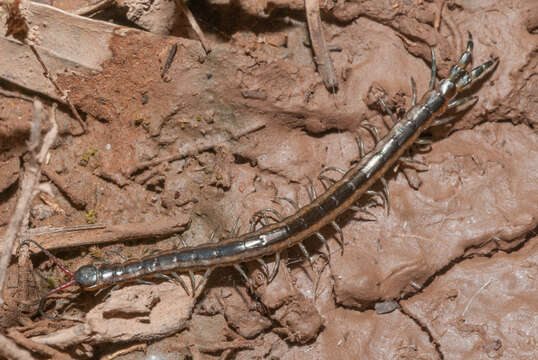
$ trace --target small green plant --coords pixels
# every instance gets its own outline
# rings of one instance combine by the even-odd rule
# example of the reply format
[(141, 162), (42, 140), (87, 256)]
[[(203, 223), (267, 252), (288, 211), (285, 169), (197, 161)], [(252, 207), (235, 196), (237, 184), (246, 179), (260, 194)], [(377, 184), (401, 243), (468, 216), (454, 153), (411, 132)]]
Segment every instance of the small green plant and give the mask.
[(94, 210), (90, 210), (85, 214), (86, 220), (86, 222), (89, 224), (95, 224), (97, 221), (97, 215), (95, 211)]
[(92, 157), (96, 154), (97, 150), (93, 148), (90, 148), (90, 149), (82, 154), (79, 160), (79, 165), (84, 166), (84, 167), (88, 165), (88, 163)]

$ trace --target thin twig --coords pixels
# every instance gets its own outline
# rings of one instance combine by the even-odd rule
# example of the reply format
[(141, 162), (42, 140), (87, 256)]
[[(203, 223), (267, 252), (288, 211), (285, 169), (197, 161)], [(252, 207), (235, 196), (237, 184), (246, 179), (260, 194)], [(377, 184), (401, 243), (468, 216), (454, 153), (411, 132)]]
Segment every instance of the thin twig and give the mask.
[(435, 28), (438, 32), (441, 24), (442, 13), (446, 3), (446, 1), (443, 1), (441, 5), (438, 13), (435, 18), (434, 23), (434, 30)]
[(332, 61), (329, 55), (329, 52), (323, 32), (320, 14), (320, 9), (319, 0), (305, 0), (305, 5), (306, 15), (310, 37), (312, 48), (314, 53), (314, 57), (318, 71), (323, 81), (325, 86), (330, 92), (335, 93), (338, 88), (338, 82)]
[(0, 89), (0, 95), (11, 98), (14, 98), (21, 99), (26, 101), (33, 102), (33, 98), (10, 91), (2, 89)]
[(491, 278), (484, 284), (483, 284), (481, 288), (472, 296), (464, 310), (461, 315), (461, 317), (464, 317), (466, 313), (469, 309), (472, 303), (479, 294), (491, 283), (493, 279)]
[[(118, 242), (130, 241), (140, 239), (162, 239), (183, 231), (187, 228), (190, 222), (190, 218), (187, 214), (178, 216), (157, 218), (150, 222), (120, 224), (116, 225), (101, 226), (91, 229), (87, 228), (82, 232), (71, 232), (60, 235), (52, 233), (47, 233), (32, 237), (35, 241), (39, 242), (42, 246), (48, 249), (73, 248), (74, 247), (92, 245), (99, 245)], [(35, 245), (28, 244), (33, 252), (41, 252)]]
[(29, 229), (23, 234), (26, 236), (36, 236), (48, 234), (67, 232), (78, 231), (82, 231), (92, 229), (103, 229), (107, 227), (105, 225), (95, 224), (90, 224), (88, 225), (80, 225), (61, 227), (48, 227), (48, 226), (36, 228)]
[(78, 193), (72, 189), (73, 187), (69, 185), (63, 176), (59, 175), (48, 165), (44, 165), (42, 171), (45, 176), (60, 189), (60, 191), (64, 194), (74, 207), (80, 210), (84, 209), (87, 205), (87, 201), (84, 196)]
[(6, 359), (19, 360), (32, 360), (33, 358), (29, 352), (23, 349), (21, 349), (11, 340), (7, 338), (0, 334), (0, 357), (5, 357)]
[(72, 358), (68, 355), (57, 350), (47, 345), (38, 343), (26, 338), (23, 334), (12, 328), (7, 330), (7, 335), (10, 337), (16, 342), (21, 345), (31, 350), (31, 351), (46, 355), (54, 359), (61, 360), (71, 360)]
[(111, 354), (103, 356), (100, 360), (112, 360), (119, 356), (125, 355), (135, 351), (141, 351), (145, 352), (147, 347), (147, 344), (143, 343), (141, 344), (136, 344), (123, 349), (121, 349)]
[(30, 139), (27, 144), (30, 151), (31, 155), (22, 177), (21, 188), (21, 194), (17, 202), (16, 207), (5, 234), (2, 243), (2, 253), (0, 259), (0, 305), (3, 305), (4, 301), (1, 291), (3, 289), (7, 271), (17, 236), (21, 230), (22, 225), (29, 210), (30, 204), (39, 181), (41, 173), (42, 165), (48, 152), (58, 133), (58, 129), (55, 118), (55, 113), (56, 105), (54, 104), (50, 111), (49, 118), (52, 124), (51, 128), (45, 136), (40, 150), (38, 150), (40, 143), (41, 133), (41, 118), (43, 115), (43, 108), (41, 102), (34, 100), (34, 118), (32, 127), (30, 133)]
[(176, 5), (180, 11), (185, 14), (192, 28), (198, 37), (204, 50), (207, 55), (211, 50), (203, 33), (192, 13), (188, 7), (184, 4), (184, 0), (175, 0)]
[(99, 11), (107, 8), (116, 2), (114, 1), (116, 0), (101, 0), (93, 4), (91, 4), (85, 7), (83, 7), (73, 11), (72, 13), (76, 15), (83, 16), (89, 16)]
[(246, 135), (259, 129), (266, 125), (262, 122), (256, 122), (247, 125), (236, 134), (229, 134), (222, 132), (212, 135), (208, 135), (199, 141), (189, 142), (185, 143), (178, 151), (176, 154), (147, 161), (141, 162), (126, 170), (126, 175), (131, 176), (138, 172), (158, 165), (164, 162), (170, 162), (179, 160), (191, 155), (206, 151), (234, 138), (237, 138)]
[(44, 76), (48, 79), (62, 97), (69, 107), (73, 115), (79, 123), (83, 131), (83, 133), (86, 132), (86, 125), (80, 116), (78, 112), (68, 96), (67, 92), (61, 89), (52, 76), (49, 71), (38, 52), (33, 44), (28, 43), (28, 45), (34, 54), (37, 60), (43, 68), (43, 72)]
[(162, 70), (161, 73), (161, 78), (164, 78), (170, 67), (175, 56), (177, 51), (178, 45), (176, 42), (175, 44), (173, 44), (170, 50)]

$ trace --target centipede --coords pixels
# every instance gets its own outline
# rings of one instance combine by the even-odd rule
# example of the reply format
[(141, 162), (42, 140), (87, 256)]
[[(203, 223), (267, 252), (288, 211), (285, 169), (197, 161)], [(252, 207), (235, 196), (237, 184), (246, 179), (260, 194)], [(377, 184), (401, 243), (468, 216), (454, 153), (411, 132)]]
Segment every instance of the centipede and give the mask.
[(302, 207), (293, 202), (295, 213), (286, 217), (277, 214), (278, 220), (271, 224), (266, 223), (257, 229), (251, 227), (250, 231), (241, 235), (234, 234), (216, 243), (211, 241), (200, 245), (171, 250), (161, 251), (153, 255), (123, 262), (85, 265), (73, 272), (67, 268), (47, 250), (33, 240), (25, 240), (36, 244), (69, 277), (69, 281), (50, 291), (40, 299), (39, 310), (42, 316), (51, 319), (57, 319), (45, 312), (46, 301), (53, 294), (75, 285), (86, 291), (96, 290), (149, 277), (175, 278), (188, 290), (186, 285), (179, 275), (187, 273), (191, 276), (193, 296), (195, 292), (193, 273), (205, 272), (202, 279), (206, 280), (215, 268), (234, 266), (248, 282), (248, 278), (240, 264), (255, 261), (263, 262), (264, 257), (274, 256), (275, 265), (266, 280), (271, 281), (277, 273), (281, 252), (297, 245), (308, 258), (308, 252), (303, 243), (311, 237), (317, 237), (329, 251), (328, 241), (319, 230), (331, 225), (339, 235), (337, 239), (343, 253), (344, 249), (343, 233), (335, 220), (345, 212), (363, 210), (357, 205), (362, 196), (369, 193), (373, 185), (380, 180), (386, 188), (384, 175), (401, 160), (404, 153), (415, 143), (426, 129), (447, 122), (439, 117), (451, 108), (477, 100), (477, 96), (457, 97), (460, 93), (500, 60), (496, 56), (469, 71), (473, 47), (473, 38), (469, 32), (466, 49), (451, 68), (447, 77), (438, 81), (435, 54), (431, 49), (431, 73), (429, 88), (418, 102), (414, 82), (411, 108), (399, 119), (392, 119), (395, 123), (385, 136), (376, 139), (376, 143), (372, 149), (365, 153), (361, 142), (359, 147), (360, 159), (346, 171), (327, 167), (320, 175), (320, 181), (324, 172), (335, 170), (342, 174), (340, 179), (322, 182), (326, 190), (318, 196), (314, 193), (310, 203)]

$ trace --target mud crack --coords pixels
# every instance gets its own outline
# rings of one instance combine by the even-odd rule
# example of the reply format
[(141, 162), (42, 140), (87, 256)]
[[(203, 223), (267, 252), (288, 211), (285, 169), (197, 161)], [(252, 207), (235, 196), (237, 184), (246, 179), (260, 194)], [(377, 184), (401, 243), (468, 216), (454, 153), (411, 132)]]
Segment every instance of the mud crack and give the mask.
[(435, 350), (438, 355), (439, 359), (443, 360), (446, 358), (441, 350), (441, 346), (440, 344), (433, 335), (429, 328), (424, 324), (417, 318), (405, 309), (402, 305), (403, 304), (399, 304), (400, 306), (400, 311), (406, 316), (412, 320), (428, 337), (433, 346), (434, 346)]

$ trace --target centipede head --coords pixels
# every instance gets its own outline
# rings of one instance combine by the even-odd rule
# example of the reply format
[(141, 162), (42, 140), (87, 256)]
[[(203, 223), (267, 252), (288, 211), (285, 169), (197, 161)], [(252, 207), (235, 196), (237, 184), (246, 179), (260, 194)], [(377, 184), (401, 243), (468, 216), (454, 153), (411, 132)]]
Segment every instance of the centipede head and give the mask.
[(23, 245), (27, 243), (32, 243), (38, 247), (62, 270), (71, 280), (52, 290), (45, 294), (40, 301), (39, 307), (39, 311), (42, 316), (48, 319), (53, 320), (57, 320), (62, 317), (54, 317), (49, 315), (44, 312), (44, 307), (47, 299), (53, 294), (61, 291), (71, 286), (76, 285), (80, 285), (74, 273), (68, 269), (50, 252), (35, 241), (30, 239), (26, 239), (19, 245), (19, 249)]

